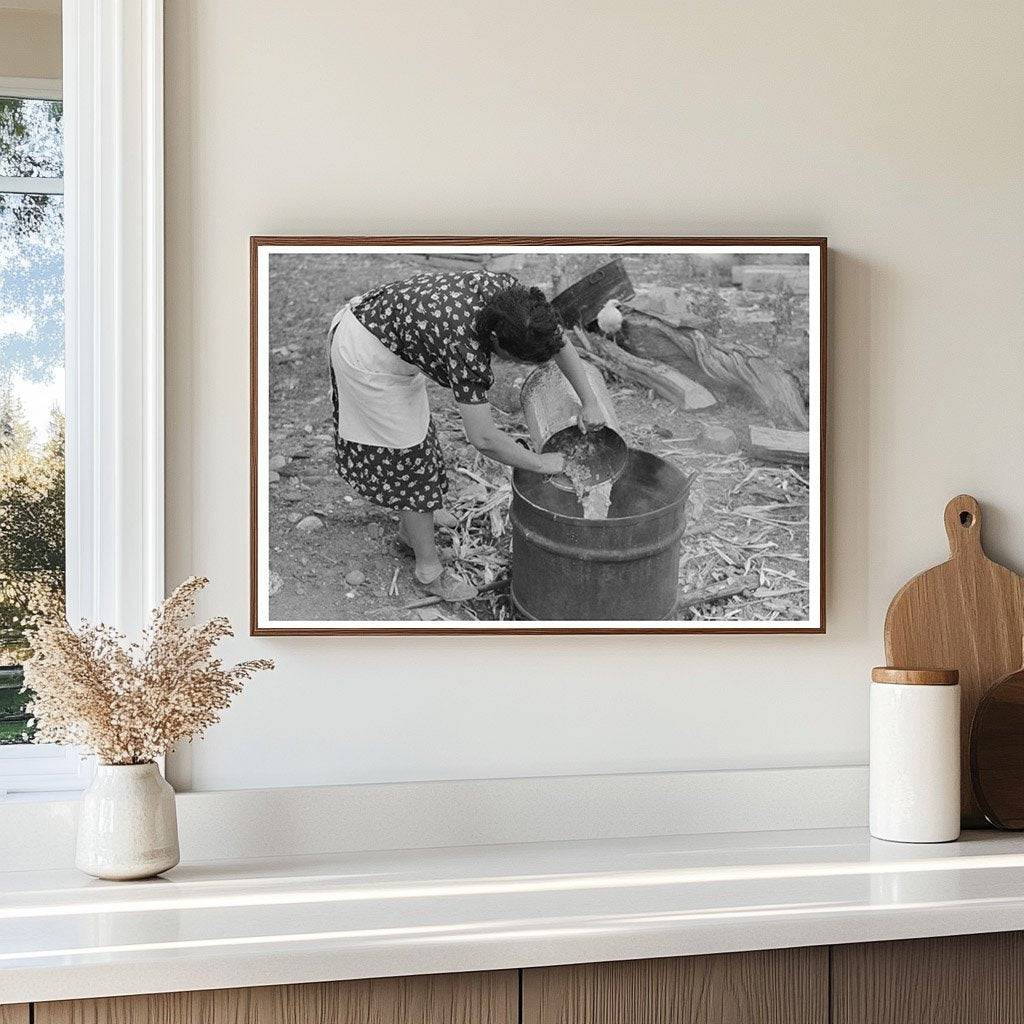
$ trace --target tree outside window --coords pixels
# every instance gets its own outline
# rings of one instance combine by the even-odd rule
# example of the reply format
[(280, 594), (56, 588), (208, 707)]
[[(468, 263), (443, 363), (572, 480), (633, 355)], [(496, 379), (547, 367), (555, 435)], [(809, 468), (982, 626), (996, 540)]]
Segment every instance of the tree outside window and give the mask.
[(31, 722), (26, 714), (20, 665), (29, 654), (25, 627), (34, 615), (63, 610), (65, 571), (64, 517), (65, 513), (63, 389), (63, 154), (62, 105), (58, 100), (0, 97), (0, 744), (22, 743), (31, 740)]

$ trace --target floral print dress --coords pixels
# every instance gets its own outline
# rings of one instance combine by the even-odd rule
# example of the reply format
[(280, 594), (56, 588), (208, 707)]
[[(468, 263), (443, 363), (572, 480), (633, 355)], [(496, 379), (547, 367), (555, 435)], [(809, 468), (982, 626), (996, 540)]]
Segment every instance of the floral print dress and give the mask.
[[(477, 341), (475, 329), (477, 315), (495, 293), (519, 283), (511, 274), (477, 271), (426, 273), (376, 288), (352, 303), (352, 310), (359, 322), (389, 349), (443, 387), (450, 388), (457, 403), (484, 404), (493, 381), (489, 352)], [(338, 434), (338, 391), (332, 373), (337, 470), (362, 496), (380, 506), (396, 510), (431, 511), (440, 509), (449, 484), (434, 424), (430, 424), (423, 442), (408, 448), (390, 448), (347, 441)]]

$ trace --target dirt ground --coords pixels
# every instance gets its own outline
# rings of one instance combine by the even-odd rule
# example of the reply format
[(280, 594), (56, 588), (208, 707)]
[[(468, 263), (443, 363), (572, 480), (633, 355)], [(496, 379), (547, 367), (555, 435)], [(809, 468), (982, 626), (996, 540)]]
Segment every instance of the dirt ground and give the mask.
[[(364, 500), (334, 471), (332, 413), (324, 334), (332, 316), (345, 301), (375, 285), (432, 269), (420, 256), (286, 254), (270, 257), (270, 483), (269, 522), (272, 619), (325, 621), (513, 618), (508, 593), (510, 471), (480, 456), (465, 440), (456, 406), (447, 390), (429, 385), (431, 408), (449, 469), (449, 505), (458, 523), (438, 530), (439, 545), (456, 572), (485, 590), (477, 601), (462, 605), (418, 605), (424, 597), (412, 574), (412, 557), (397, 547), (395, 515)], [(749, 423), (767, 423), (763, 414), (737, 393), (704, 411), (687, 412), (641, 388), (612, 379), (607, 382), (629, 445), (666, 457), (691, 477), (679, 576), (682, 593), (752, 574), (756, 579), (742, 594), (679, 609), (680, 620), (802, 620), (808, 615), (808, 483), (805, 467), (770, 466), (750, 459), (741, 446)], [(626, 267), (637, 289), (677, 290), (685, 305), (709, 322), (711, 331), (768, 348), (807, 382), (806, 297), (742, 291), (728, 284), (728, 267), (703, 257), (625, 257)], [(525, 283), (550, 288), (555, 266), (552, 256), (537, 256), (515, 273)], [(568, 284), (607, 259), (580, 255), (564, 269)], [(528, 436), (521, 417), (495, 411), (495, 421), (513, 436)]]

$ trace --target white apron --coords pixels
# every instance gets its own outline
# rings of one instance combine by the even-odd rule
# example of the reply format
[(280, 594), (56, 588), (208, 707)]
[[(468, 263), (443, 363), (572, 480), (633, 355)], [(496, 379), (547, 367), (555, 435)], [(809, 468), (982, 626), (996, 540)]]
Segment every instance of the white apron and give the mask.
[(358, 321), (348, 304), (335, 315), (329, 331), (330, 356), (338, 397), (338, 436), (347, 441), (389, 448), (408, 448), (420, 444), (426, 435), (431, 420), (425, 378), (419, 369), (406, 362), (388, 348)]

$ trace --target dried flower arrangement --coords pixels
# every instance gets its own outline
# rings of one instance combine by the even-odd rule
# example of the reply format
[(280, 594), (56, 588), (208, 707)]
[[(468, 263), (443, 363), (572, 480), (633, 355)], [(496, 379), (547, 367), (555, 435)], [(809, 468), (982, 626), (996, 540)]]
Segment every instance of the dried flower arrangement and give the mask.
[(273, 669), (272, 660), (250, 660), (226, 669), (212, 651), (218, 642), (233, 634), (229, 621), (221, 616), (197, 627), (187, 624), (195, 611), (197, 595), (209, 581), (195, 576), (181, 584), (155, 612), (139, 643), (128, 644), (123, 634), (107, 626), (84, 623), (75, 631), (64, 619), (41, 622), (34, 629), (31, 642), (34, 653), (25, 664), (25, 688), (34, 694), (28, 709), (36, 718), (36, 741), (82, 746), (94, 752), (103, 763), (113, 765), (149, 763), (181, 741), (198, 736), (217, 721), (243, 683), (256, 671)]

